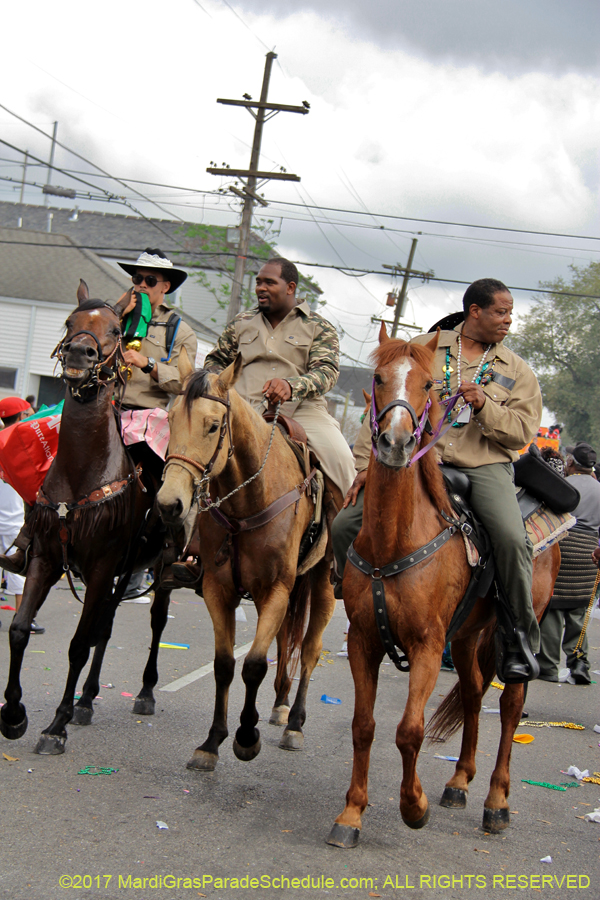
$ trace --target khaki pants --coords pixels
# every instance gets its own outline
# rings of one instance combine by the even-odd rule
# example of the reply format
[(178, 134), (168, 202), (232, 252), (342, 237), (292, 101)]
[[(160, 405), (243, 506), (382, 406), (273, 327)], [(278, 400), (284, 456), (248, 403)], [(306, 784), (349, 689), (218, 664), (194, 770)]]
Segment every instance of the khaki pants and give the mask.
[(324, 473), (329, 477), (345, 496), (355, 477), (355, 471), (352, 453), (348, 444), (342, 434), (338, 422), (328, 413), (325, 403), (319, 404), (304, 401), (298, 406), (293, 414), (293, 418), (299, 422), (305, 430), (307, 435), (309, 448), (315, 452), (320, 459)]
[[(532, 546), (527, 536), (515, 494), (513, 469), (511, 463), (497, 463), (479, 467), (459, 469), (468, 475), (471, 481), (471, 503), (476, 514), (488, 531), (494, 552), (497, 573), (506, 591), (516, 625), (524, 630), (533, 652), (539, 651), (539, 628), (533, 610), (531, 598), (532, 572)], [(338, 572), (342, 574), (349, 545), (359, 532), (362, 522), (364, 491), (360, 491), (355, 508), (350, 506), (340, 512), (334, 521), (332, 537), (334, 553)]]

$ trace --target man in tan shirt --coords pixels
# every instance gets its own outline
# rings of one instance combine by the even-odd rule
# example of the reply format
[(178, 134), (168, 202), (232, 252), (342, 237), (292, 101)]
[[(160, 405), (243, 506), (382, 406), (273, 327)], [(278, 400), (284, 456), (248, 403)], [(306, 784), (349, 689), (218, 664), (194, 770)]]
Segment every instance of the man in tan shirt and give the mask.
[(263, 266), (255, 279), (258, 308), (240, 313), (225, 329), (216, 346), (206, 357), (205, 367), (213, 372), (223, 371), (241, 352), (243, 363), (242, 372), (236, 384), (236, 391), (256, 408), (263, 410), (270, 404), (282, 403), (281, 412), (296, 419), (305, 429), (309, 446), (318, 455), (324, 471), (345, 495), (354, 478), (354, 466), (351, 452), (335, 419), (328, 413), (324, 394), (333, 388), (339, 376), (339, 346), (337, 334), (331, 323), (311, 310), (305, 301), (299, 303), (295, 297), (299, 274), (293, 263), (282, 258), (272, 258)]
[[(517, 627), (523, 630), (534, 653), (539, 650), (539, 629), (533, 610), (531, 598), (532, 568), (532, 548), (526, 534), (516, 498), (512, 463), (518, 456), (518, 451), (536, 436), (542, 413), (542, 397), (536, 377), (527, 364), (502, 344), (510, 328), (513, 300), (506, 287), (495, 279), (480, 279), (467, 288), (463, 300), (465, 320), (452, 331), (441, 331), (433, 366), (433, 377), (442, 398), (459, 392), (462, 397), (452, 414), (462, 407), (462, 423), (448, 430), (437, 445), (443, 461), (464, 471), (471, 480), (471, 502), (474, 510), (488, 531), (493, 546), (498, 576), (504, 586)], [(338, 573), (342, 573), (348, 546), (361, 529), (363, 489), (371, 452), (370, 424), (367, 416), (354, 446), (356, 478), (346, 497), (343, 510), (334, 522), (333, 541)], [(504, 674), (512, 680), (528, 680), (529, 670), (514, 642), (509, 640)], [(412, 341), (423, 345), (430, 340), (430, 335), (420, 335)]]

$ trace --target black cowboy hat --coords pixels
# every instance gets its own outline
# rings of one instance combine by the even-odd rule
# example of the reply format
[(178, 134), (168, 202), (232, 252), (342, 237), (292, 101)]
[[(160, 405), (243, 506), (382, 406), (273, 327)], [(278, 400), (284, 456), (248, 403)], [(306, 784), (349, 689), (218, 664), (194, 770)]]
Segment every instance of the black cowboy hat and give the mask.
[(458, 324), (464, 321), (465, 317), (465, 313), (462, 311), (447, 315), (437, 322), (430, 328), (428, 333), (432, 333), (436, 331), (438, 327), (443, 331), (446, 330), (454, 330)]
[(160, 249), (155, 249), (147, 248), (141, 254), (135, 263), (117, 263), (121, 268), (130, 275), (136, 274), (137, 270), (141, 268), (160, 272), (170, 283), (170, 288), (166, 293), (171, 295), (186, 280), (187, 274), (185, 271), (175, 268), (172, 263), (164, 254)]

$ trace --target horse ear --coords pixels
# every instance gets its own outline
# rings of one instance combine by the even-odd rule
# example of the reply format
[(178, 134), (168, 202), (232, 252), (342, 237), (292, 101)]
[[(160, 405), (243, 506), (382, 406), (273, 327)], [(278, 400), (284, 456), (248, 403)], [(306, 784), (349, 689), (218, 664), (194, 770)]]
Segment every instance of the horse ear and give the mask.
[(234, 362), (219, 374), (216, 384), (217, 388), (218, 388), (225, 393), (235, 384), (241, 373), (242, 365), (242, 356), (238, 353)]
[(179, 374), (179, 380), (183, 386), (189, 376), (195, 371), (194, 367), (191, 363), (185, 346), (182, 346), (177, 363)]
[(380, 345), (384, 343), (390, 339), (387, 333), (387, 330), (384, 322), (382, 320), (379, 335), (379, 343)]
[(370, 406), (372, 398), (371, 394), (364, 390), (364, 388), (363, 387), (362, 391), (366, 406)]
[(438, 327), (434, 336), (425, 346), (429, 350), (433, 353), (437, 350), (440, 332), (440, 328)]
[(115, 313), (120, 319), (131, 301), (132, 297), (133, 288), (131, 288), (126, 292), (125, 292), (113, 307)]
[(89, 289), (86, 283), (83, 279), (80, 279), (79, 285), (77, 291), (77, 299), (79, 304), (89, 299)]

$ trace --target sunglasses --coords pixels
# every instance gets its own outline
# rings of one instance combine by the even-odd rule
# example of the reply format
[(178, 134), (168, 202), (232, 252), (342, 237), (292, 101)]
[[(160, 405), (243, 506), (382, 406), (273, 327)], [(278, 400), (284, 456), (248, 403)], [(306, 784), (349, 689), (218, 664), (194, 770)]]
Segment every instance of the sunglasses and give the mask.
[(164, 281), (163, 279), (159, 279), (153, 275), (146, 275), (136, 274), (132, 276), (132, 281), (134, 285), (138, 286), (145, 282), (146, 285), (150, 288), (154, 287), (160, 282)]

